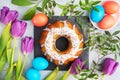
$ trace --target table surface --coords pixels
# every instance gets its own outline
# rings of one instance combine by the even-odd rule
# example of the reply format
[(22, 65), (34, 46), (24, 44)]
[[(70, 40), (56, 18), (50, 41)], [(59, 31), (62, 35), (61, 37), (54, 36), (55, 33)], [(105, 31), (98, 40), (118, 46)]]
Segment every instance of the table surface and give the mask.
[[(11, 4), (11, 0), (0, 0), (0, 10), (3, 6), (7, 6), (11, 9), (16, 10), (19, 12), (19, 17), (17, 18), (21, 19), (23, 16), (25, 12), (29, 7), (22, 7)], [(113, 75), (105, 77), (105, 79), (103, 80), (120, 80), (120, 64), (118, 68), (116, 71)], [(33, 38), (33, 29), (34, 31), (33, 27), (34, 28), (31, 22), (32, 21), (26, 21), (28, 24), (27, 29), (23, 37), (28, 36), (32, 36)], [(27, 61), (24, 72), (25, 73), (27, 69), (31, 67), (31, 63), (33, 58), (34, 58), (34, 54), (33, 53), (29, 55), (27, 59)], [(91, 68), (92, 65), (92, 60), (97, 60), (97, 56), (95, 51), (93, 51), (89, 53), (89, 62)], [(40, 71), (41, 75), (41, 80), (43, 80), (46, 76), (47, 75), (52, 71)], [(110, 30), (111, 33), (119, 29), (120, 29), (120, 22), (117, 26)], [(71, 1), (69, 0), (56, 0), (57, 2), (61, 4), (66, 4), (64, 3)], [(62, 11), (58, 8), (55, 8), (55, 15), (60, 15), (58, 14)], [(20, 49), (20, 43), (21, 43), (19, 39), (17, 41), (17, 49)], [(0, 22), (0, 35), (2, 32), (3, 28), (4, 28), (2, 24)], [(0, 80), (4, 80), (2, 79), (5, 75), (3, 71), (1, 75), (0, 73)], [(74, 79), (72, 75), (70, 75), (67, 80), (77, 80), (75, 79)], [(60, 75), (62, 75), (64, 71), (60, 71), (59, 74)], [(105, 56), (108, 57), (113, 57), (113, 55), (108, 55), (110, 56)], [(120, 62), (120, 56), (117, 61)], [(14, 55), (16, 56), (15, 59), (17, 59), (17, 54)], [(78, 3), (78, 0), (75, 0), (76, 3)], [(120, 0), (117, 0), (119, 1), (120, 1)]]

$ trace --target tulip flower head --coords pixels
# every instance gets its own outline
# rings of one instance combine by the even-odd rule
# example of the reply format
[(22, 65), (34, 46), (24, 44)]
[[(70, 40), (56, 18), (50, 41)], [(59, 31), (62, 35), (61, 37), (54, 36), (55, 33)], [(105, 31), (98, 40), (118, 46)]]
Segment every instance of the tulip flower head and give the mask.
[(21, 47), (22, 53), (26, 54), (27, 53), (31, 53), (34, 47), (34, 39), (31, 37), (26, 37), (22, 39)]
[[(77, 58), (71, 65), (71, 72), (70, 73), (75, 75), (79, 73), (78, 72), (79, 72), (83, 69), (87, 69), (87, 65), (86, 67), (83, 62), (80, 58)], [(80, 68), (80, 69), (79, 70), (79, 68)], [(77, 68), (77, 71), (76, 70)]]
[(3, 7), (3, 9), (1, 9), (0, 14), (0, 20), (3, 24), (7, 25), (9, 22), (13, 22), (15, 19), (16, 21), (16, 19), (18, 16), (18, 12), (15, 10), (9, 10), (9, 8), (7, 7)]
[(23, 21), (17, 20), (15, 20), (12, 25), (11, 28), (11, 35), (14, 37), (22, 37), (25, 32), (27, 25), (27, 23)]
[(110, 58), (106, 58), (103, 63), (102, 67), (102, 71), (104, 74), (111, 75), (115, 72), (119, 64), (119, 63), (114, 60), (115, 59)]

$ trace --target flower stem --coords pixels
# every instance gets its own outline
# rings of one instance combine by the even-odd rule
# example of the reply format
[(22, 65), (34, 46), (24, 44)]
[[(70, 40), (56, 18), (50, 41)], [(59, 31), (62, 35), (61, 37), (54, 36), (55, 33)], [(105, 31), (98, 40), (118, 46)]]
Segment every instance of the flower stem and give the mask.
[(106, 75), (102, 75), (101, 79), (99, 80), (104, 80), (104, 79)]
[(14, 56), (16, 45), (16, 38), (15, 37), (13, 38), (14, 42), (12, 54), (11, 63), (11, 67), (12, 65), (14, 60)]
[(20, 72), (20, 76), (19, 74), (18, 80), (20, 80), (22, 74), (26, 63), (27, 57), (27, 55), (25, 53), (23, 65), (21, 71)]

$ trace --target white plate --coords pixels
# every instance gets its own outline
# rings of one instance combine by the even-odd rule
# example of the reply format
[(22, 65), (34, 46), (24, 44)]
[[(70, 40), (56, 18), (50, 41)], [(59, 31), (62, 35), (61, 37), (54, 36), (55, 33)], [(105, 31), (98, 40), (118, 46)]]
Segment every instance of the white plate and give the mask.
[[(93, 26), (100, 30), (105, 30), (106, 31), (111, 29), (115, 27), (120, 21), (120, 7), (119, 10), (117, 13), (111, 15), (114, 17), (116, 23), (110, 28), (108, 29), (103, 29), (99, 28), (98, 23), (92, 21), (89, 15), (90, 22), (94, 25)], [(114, 1), (118, 3), (120, 6), (120, 2), (116, 0), (102, 0), (101, 4), (100, 5), (104, 4), (106, 1)], [(106, 14), (105, 13), (105, 15), (106, 15)]]

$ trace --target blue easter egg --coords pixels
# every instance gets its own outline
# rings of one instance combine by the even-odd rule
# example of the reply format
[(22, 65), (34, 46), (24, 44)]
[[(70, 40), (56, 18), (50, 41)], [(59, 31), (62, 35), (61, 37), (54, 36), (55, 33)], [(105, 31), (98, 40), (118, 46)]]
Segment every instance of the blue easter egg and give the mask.
[(45, 58), (41, 57), (39, 57), (35, 58), (32, 62), (33, 69), (34, 68), (37, 70), (43, 70), (47, 68), (49, 64), (47, 60)]
[(105, 13), (104, 9), (101, 5), (98, 5), (94, 7), (100, 11), (97, 11), (93, 9), (92, 9), (90, 13), (90, 17), (93, 22), (100, 22), (103, 18)]
[(27, 80), (41, 80), (41, 76), (39, 72), (39, 71), (36, 70), (32, 68), (31, 68), (27, 70), (26, 75)]

